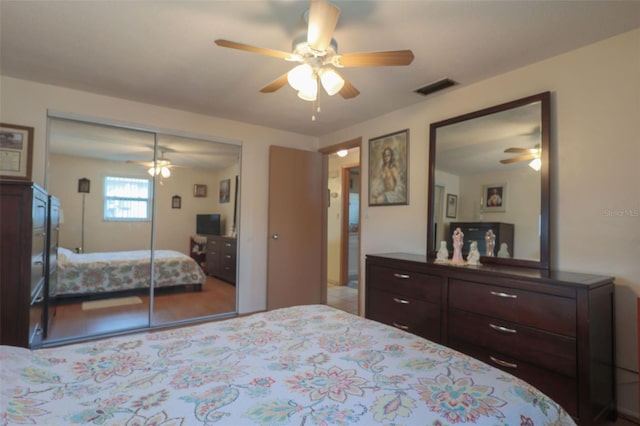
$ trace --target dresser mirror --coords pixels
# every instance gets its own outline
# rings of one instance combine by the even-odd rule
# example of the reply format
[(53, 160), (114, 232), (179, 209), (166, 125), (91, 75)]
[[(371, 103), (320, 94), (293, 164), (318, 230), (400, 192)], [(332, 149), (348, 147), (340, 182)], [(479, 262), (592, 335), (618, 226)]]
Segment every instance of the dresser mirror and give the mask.
[[(480, 262), (532, 267), (542, 269), (549, 269), (549, 232), (550, 92), (545, 92), (433, 123), (430, 127), (427, 251), (429, 257), (435, 257), (444, 240), (451, 258), (452, 252), (452, 232), (459, 226), (465, 233), (463, 254), (465, 259), (472, 241), (476, 241), (481, 256)], [(495, 236), (487, 235), (489, 229)]]

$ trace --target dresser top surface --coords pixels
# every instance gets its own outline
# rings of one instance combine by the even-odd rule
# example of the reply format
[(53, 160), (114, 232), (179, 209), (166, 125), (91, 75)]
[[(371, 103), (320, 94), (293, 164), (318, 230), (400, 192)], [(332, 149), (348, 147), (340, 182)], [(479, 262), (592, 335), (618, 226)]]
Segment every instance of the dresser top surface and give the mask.
[(429, 258), (423, 254), (417, 254), (397, 252), (395, 253), (367, 254), (367, 258), (385, 259), (405, 262), (409, 262), (453, 272), (455, 271), (474, 272), (478, 274), (485, 274), (498, 275), (520, 279), (530, 279), (548, 282), (567, 284), (575, 286), (595, 286), (608, 283), (613, 281), (615, 277), (592, 274), (552, 270), (548, 270), (514, 266), (510, 266), (486, 263), (480, 266), (462, 265), (458, 266), (446, 264), (439, 264), (435, 263), (435, 259)]

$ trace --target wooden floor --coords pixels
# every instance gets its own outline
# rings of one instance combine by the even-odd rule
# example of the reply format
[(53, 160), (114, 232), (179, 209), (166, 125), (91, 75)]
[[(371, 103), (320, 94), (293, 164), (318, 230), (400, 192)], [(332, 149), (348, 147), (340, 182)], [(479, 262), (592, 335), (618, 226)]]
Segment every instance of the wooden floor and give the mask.
[(147, 328), (150, 320), (153, 326), (195, 318), (227, 313), (236, 312), (236, 286), (209, 276), (202, 287), (202, 291), (195, 291), (189, 288), (173, 290), (156, 294), (152, 313), (149, 317), (149, 295), (138, 295), (143, 302), (137, 304), (95, 309), (82, 310), (82, 300), (70, 300), (59, 303), (50, 325), (46, 339), (45, 344), (61, 340), (112, 333), (133, 329)]

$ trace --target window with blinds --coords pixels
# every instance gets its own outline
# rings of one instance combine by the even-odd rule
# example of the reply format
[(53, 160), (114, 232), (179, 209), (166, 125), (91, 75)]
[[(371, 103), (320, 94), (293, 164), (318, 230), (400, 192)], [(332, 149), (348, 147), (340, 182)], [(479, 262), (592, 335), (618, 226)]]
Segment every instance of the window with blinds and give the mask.
[(143, 221), (150, 220), (151, 216), (152, 194), (151, 179), (116, 177), (106, 176), (104, 183), (104, 220), (111, 221)]

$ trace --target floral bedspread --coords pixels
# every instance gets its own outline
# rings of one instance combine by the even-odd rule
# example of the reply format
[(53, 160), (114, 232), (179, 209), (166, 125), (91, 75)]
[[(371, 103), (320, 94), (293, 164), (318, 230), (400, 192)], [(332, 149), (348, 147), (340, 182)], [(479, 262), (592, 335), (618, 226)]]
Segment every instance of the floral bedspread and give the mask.
[(0, 346), (1, 413), (0, 424), (105, 425), (352, 425), (448, 425), (457, 424), (500, 425), (575, 425), (570, 417), (553, 401), (521, 380), (453, 350), (388, 326), (320, 305), (288, 308), (189, 327), (125, 336), (55, 348), (34, 350)]
[[(150, 283), (151, 251), (145, 250), (78, 254), (61, 247), (58, 251), (57, 287), (54, 296), (104, 293), (142, 288), (148, 288)], [(206, 280), (206, 276), (200, 267), (192, 258), (177, 251), (169, 250), (154, 250), (155, 288), (187, 284), (203, 284)]]

